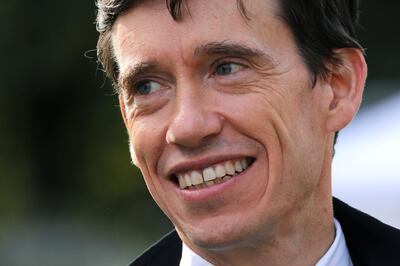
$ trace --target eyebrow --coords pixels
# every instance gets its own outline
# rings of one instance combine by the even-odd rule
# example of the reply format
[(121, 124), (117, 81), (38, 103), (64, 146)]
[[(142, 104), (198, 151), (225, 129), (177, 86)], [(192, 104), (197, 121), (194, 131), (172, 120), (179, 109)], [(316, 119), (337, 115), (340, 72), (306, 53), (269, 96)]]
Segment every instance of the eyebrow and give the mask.
[[(268, 55), (264, 52), (256, 48), (250, 47), (244, 44), (233, 43), (226, 41), (222, 41), (220, 42), (212, 42), (200, 45), (196, 47), (193, 53), (194, 57), (223, 55), (228, 56), (236, 56), (250, 58), (261, 58), (270, 64), (275, 66), (273, 58)], [(127, 88), (131, 87), (138, 76), (144, 75), (148, 73), (155, 72), (161, 72), (165, 71), (165, 69), (160, 62), (155, 59), (152, 60), (144, 61), (137, 64), (131, 66), (119, 77), (118, 81), (119, 89), (123, 88)]]
[(212, 42), (196, 47), (194, 54), (195, 57), (203, 55), (227, 55), (249, 57), (262, 57), (271, 60), (271, 59), (267, 54), (260, 50), (256, 48), (250, 47), (244, 44), (233, 43), (226, 41), (220, 42)]
[(122, 73), (118, 79), (118, 89), (120, 90), (124, 88), (130, 88), (138, 77), (138, 76), (146, 74), (150, 72), (159, 71), (161, 71), (161, 65), (155, 60), (150, 60), (148, 61), (144, 61), (134, 65), (130, 66), (127, 70)]

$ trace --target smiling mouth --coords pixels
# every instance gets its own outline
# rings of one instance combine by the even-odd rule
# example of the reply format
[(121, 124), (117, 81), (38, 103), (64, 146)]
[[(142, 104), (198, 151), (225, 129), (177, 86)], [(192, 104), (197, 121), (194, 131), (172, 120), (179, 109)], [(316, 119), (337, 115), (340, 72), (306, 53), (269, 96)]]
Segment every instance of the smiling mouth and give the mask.
[(218, 184), (222, 183), (241, 173), (251, 166), (251, 165), (256, 159), (248, 157), (249, 158), (234, 159), (225, 161), (212, 165), (200, 170), (192, 170), (173, 175), (172, 178), (175, 183), (182, 189), (186, 189), (190, 190), (203, 188), (212, 186)]

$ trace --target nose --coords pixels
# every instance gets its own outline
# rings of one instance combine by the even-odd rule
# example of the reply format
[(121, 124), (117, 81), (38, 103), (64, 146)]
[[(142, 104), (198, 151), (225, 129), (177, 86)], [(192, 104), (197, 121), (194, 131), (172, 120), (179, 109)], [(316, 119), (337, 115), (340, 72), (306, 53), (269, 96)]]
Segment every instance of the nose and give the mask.
[(179, 93), (175, 99), (173, 116), (171, 118), (166, 134), (166, 139), (167, 143), (189, 148), (195, 148), (203, 145), (209, 139), (216, 136), (221, 132), (222, 128), (223, 119), (216, 111), (215, 100), (205, 91), (199, 91), (187, 89), (183, 92)]

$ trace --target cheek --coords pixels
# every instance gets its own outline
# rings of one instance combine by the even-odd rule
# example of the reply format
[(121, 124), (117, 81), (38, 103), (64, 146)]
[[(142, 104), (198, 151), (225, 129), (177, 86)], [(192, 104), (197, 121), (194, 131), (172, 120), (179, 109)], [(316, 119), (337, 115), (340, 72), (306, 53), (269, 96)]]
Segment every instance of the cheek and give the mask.
[(282, 173), (283, 143), (287, 143), (286, 139), (289, 139), (288, 133), (279, 111), (275, 105), (281, 101), (279, 95), (270, 94), (255, 92), (239, 95), (230, 95), (225, 97), (225, 101), (221, 104), (223, 112), (228, 124), (233, 128), (234, 132), (237, 132), (259, 143), (262, 148), (265, 155), (265, 170), (272, 179), (277, 176), (281, 176)]
[(277, 140), (283, 124), (280, 112), (283, 112), (278, 107), (281, 100), (279, 95), (273, 95), (273, 93), (261, 93), (254, 90), (252, 92), (232, 95), (225, 95), (223, 99), (218, 104), (221, 114), (235, 130), (251, 138), (264, 145), (272, 144), (266, 139), (273, 139)]
[(162, 142), (163, 138), (161, 137), (160, 128), (151, 127), (152, 123), (149, 123), (146, 118), (146, 123), (139, 121), (135, 121), (129, 129), (130, 141), (130, 146), (132, 159), (141, 172), (149, 192), (153, 199), (162, 210), (166, 211), (166, 205), (164, 204), (163, 197), (161, 181), (156, 172), (158, 159), (160, 157), (160, 153), (162, 149)]
[[(294, 171), (304, 172), (303, 165), (310, 151), (308, 147), (315, 140), (314, 135), (312, 114), (311, 92), (312, 88), (290, 88), (286, 89), (283, 85), (278, 89), (266, 86), (253, 87), (251, 92), (238, 95), (227, 95), (219, 104), (222, 108), (224, 114), (236, 130), (262, 144), (266, 150), (270, 164), (270, 169), (271, 175), (275, 176), (292, 177), (297, 174), (290, 169), (297, 169)], [(285, 167), (289, 165), (294, 167)]]
[(148, 186), (154, 186), (153, 183), (156, 182), (156, 179), (151, 177), (156, 177), (156, 168), (158, 159), (162, 150), (163, 145), (164, 141), (163, 132), (162, 126), (157, 127), (153, 125), (160, 125), (160, 123), (155, 121), (151, 121), (154, 120), (150, 117), (145, 119), (138, 119), (131, 123), (128, 129), (130, 141), (130, 147), (131, 151), (132, 159), (136, 166), (139, 167), (145, 178), (145, 180)]

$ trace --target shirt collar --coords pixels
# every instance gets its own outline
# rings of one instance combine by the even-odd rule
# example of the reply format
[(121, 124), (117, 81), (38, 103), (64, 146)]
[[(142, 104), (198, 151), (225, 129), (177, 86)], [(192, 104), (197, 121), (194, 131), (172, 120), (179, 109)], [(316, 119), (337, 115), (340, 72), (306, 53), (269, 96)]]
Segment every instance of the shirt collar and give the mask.
[(213, 266), (213, 265), (205, 260), (190, 249), (190, 248), (185, 245), (185, 243), (182, 243), (182, 254), (180, 264), (180, 266)]
[[(344, 266), (353, 266), (351, 259), (345, 240), (344, 235), (339, 222), (334, 218), (335, 232), (335, 237), (334, 241), (328, 250), (321, 259), (317, 262), (316, 266), (335, 266), (339, 265)], [(180, 263), (180, 266), (214, 266), (208, 262), (194, 252), (183, 243), (182, 248), (182, 255)]]
[(322, 258), (317, 262), (316, 266), (333, 266), (338, 265), (349, 266), (353, 266), (352, 262), (346, 243), (343, 232), (341, 228), (340, 223), (334, 218), (335, 230), (336, 232), (334, 241), (331, 246)]

